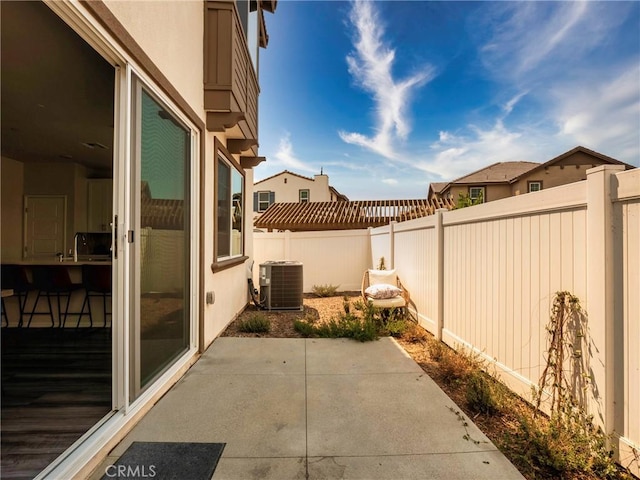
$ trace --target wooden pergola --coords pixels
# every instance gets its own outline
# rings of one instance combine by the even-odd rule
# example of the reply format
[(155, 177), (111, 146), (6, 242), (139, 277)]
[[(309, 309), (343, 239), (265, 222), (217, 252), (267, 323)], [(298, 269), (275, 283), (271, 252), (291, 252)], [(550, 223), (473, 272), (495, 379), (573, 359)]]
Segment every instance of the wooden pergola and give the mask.
[(273, 203), (254, 223), (254, 227), (270, 231), (277, 230), (304, 231), (337, 230), (361, 229), (386, 225), (393, 221), (399, 222), (431, 215), (439, 208), (452, 209), (455, 205), (450, 199), (408, 199), (406, 200), (368, 200), (335, 202)]

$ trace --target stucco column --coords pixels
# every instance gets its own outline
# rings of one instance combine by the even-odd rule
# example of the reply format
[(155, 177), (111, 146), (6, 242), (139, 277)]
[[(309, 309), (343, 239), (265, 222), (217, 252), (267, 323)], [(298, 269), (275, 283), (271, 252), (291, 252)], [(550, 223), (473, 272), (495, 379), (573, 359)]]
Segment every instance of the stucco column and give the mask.
[(612, 201), (612, 184), (615, 179), (614, 174), (624, 170), (624, 166), (610, 165), (601, 165), (587, 171), (587, 288), (586, 311), (588, 316), (589, 336), (592, 343), (590, 363), (593, 382), (591, 412), (607, 433), (612, 433), (614, 429), (615, 413), (615, 370), (622, 367), (616, 363), (616, 347), (621, 349), (622, 345), (615, 345), (617, 324), (614, 298), (616, 289), (623, 287), (616, 284), (616, 269), (621, 268), (614, 253), (614, 245), (620, 232), (614, 221), (614, 207)]

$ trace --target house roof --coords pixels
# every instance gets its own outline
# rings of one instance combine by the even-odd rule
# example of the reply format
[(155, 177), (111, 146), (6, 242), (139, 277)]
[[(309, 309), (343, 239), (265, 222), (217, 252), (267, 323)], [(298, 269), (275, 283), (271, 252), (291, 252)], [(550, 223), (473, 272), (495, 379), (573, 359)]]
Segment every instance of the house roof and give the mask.
[(349, 201), (348, 197), (346, 195), (342, 194), (335, 189), (334, 187), (330, 186), (329, 187), (330, 191), (335, 195), (336, 195), (338, 201)]
[(407, 199), (409, 200), (371, 200), (332, 202), (284, 203), (273, 203), (254, 223), (254, 227), (275, 230), (308, 231), (358, 229), (381, 226), (388, 224), (392, 221), (403, 221), (431, 215), (439, 208), (453, 209), (454, 203), (450, 200)]
[(450, 184), (501, 183), (509, 183), (523, 174), (541, 165), (535, 162), (516, 161), (514, 162), (499, 162), (488, 166), (450, 182)]
[(538, 165), (530, 170), (532, 171), (548, 167), (565, 159), (579, 152), (581, 152), (594, 157), (602, 161), (607, 164), (622, 165), (628, 170), (636, 167), (608, 156), (582, 146), (578, 146), (544, 163)]
[(442, 193), (442, 192), (449, 183), (447, 182), (432, 182), (430, 185), (430, 189), (432, 193), (438, 194)]
[(312, 181), (315, 179), (308, 177), (289, 171), (290, 170), (285, 170), (283, 171), (275, 174), (254, 183), (254, 185), (257, 185), (261, 183), (269, 180), (279, 176), (281, 175), (288, 174), (307, 180)]
[(607, 164), (624, 165), (627, 170), (635, 167), (600, 153), (594, 151), (582, 146), (578, 146), (544, 163), (529, 162), (525, 161), (509, 162), (498, 162), (466, 175), (450, 182), (442, 184), (442, 182), (432, 183), (430, 187), (433, 191), (433, 193), (440, 194), (446, 190), (452, 185), (457, 184), (480, 184), (513, 183), (525, 174), (541, 169), (546, 168), (554, 164), (559, 163), (577, 153), (581, 152), (594, 157)]

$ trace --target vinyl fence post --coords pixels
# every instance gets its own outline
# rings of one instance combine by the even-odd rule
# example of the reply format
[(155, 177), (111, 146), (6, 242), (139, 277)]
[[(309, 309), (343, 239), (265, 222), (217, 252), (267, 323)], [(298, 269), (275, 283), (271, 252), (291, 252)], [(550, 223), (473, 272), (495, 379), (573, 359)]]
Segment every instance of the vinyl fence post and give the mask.
[(449, 211), (445, 209), (439, 209), (434, 212), (435, 218), (436, 274), (436, 317), (435, 321), (436, 325), (436, 330), (435, 335), (438, 340), (442, 340), (442, 336), (444, 327), (444, 239), (443, 212)]
[(396, 221), (391, 221), (389, 224), (389, 269), (395, 269), (395, 227)]
[(611, 165), (602, 165), (587, 170), (587, 288), (586, 311), (588, 315), (589, 334), (593, 347), (590, 361), (594, 390), (592, 414), (608, 434), (614, 432), (616, 403), (615, 392), (616, 369), (624, 368), (617, 359), (615, 338), (618, 334), (615, 316), (616, 309), (614, 299), (616, 289), (622, 287), (616, 285), (616, 270), (623, 267), (617, 263), (614, 248), (619, 229), (614, 223), (614, 208), (612, 200), (612, 185), (615, 173), (625, 170), (623, 166)]

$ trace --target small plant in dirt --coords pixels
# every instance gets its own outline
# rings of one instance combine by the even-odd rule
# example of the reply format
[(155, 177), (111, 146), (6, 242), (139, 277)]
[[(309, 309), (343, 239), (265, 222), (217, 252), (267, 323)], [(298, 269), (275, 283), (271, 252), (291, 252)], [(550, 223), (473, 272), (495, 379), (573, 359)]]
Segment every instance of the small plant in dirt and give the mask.
[(423, 343), (427, 342), (428, 336), (426, 330), (417, 324), (413, 322), (406, 322), (404, 330), (401, 335), (402, 340), (413, 343)]
[(465, 355), (464, 352), (456, 352), (445, 345), (441, 352), (440, 351), (441, 356), (438, 362), (443, 381), (446, 383), (456, 383), (466, 379), (473, 371), (479, 367), (470, 355)]
[(268, 333), (270, 330), (270, 321), (264, 314), (260, 313), (256, 313), (248, 318), (240, 322), (238, 326), (239, 331), (246, 333)]
[(327, 284), (320, 285), (312, 285), (312, 291), (316, 296), (321, 297), (328, 297), (335, 296), (339, 286), (335, 285)]
[(494, 380), (490, 379), (487, 375), (479, 370), (475, 370), (467, 377), (466, 390), (466, 401), (469, 408), (474, 412), (489, 415), (496, 415), (501, 409), (498, 390), (495, 385)]
[(310, 337), (314, 335), (315, 327), (312, 321), (308, 319), (296, 319), (293, 326), (295, 331), (299, 333), (305, 337)]
[[(519, 446), (517, 462), (522, 462), (531, 470), (539, 472), (544, 477), (562, 478), (577, 477), (581, 475), (595, 475), (601, 479), (626, 478), (614, 463), (613, 454), (609, 447), (609, 438), (593, 421), (593, 416), (588, 414), (582, 406), (589, 387), (589, 367), (582, 353), (588, 349), (586, 318), (577, 298), (568, 292), (557, 292), (554, 298), (550, 322), (547, 327), (549, 335), (545, 367), (541, 376), (538, 389), (534, 393), (534, 414), (522, 414), (519, 419), (520, 427), (510, 440)], [(541, 410), (547, 406), (548, 416)]]

